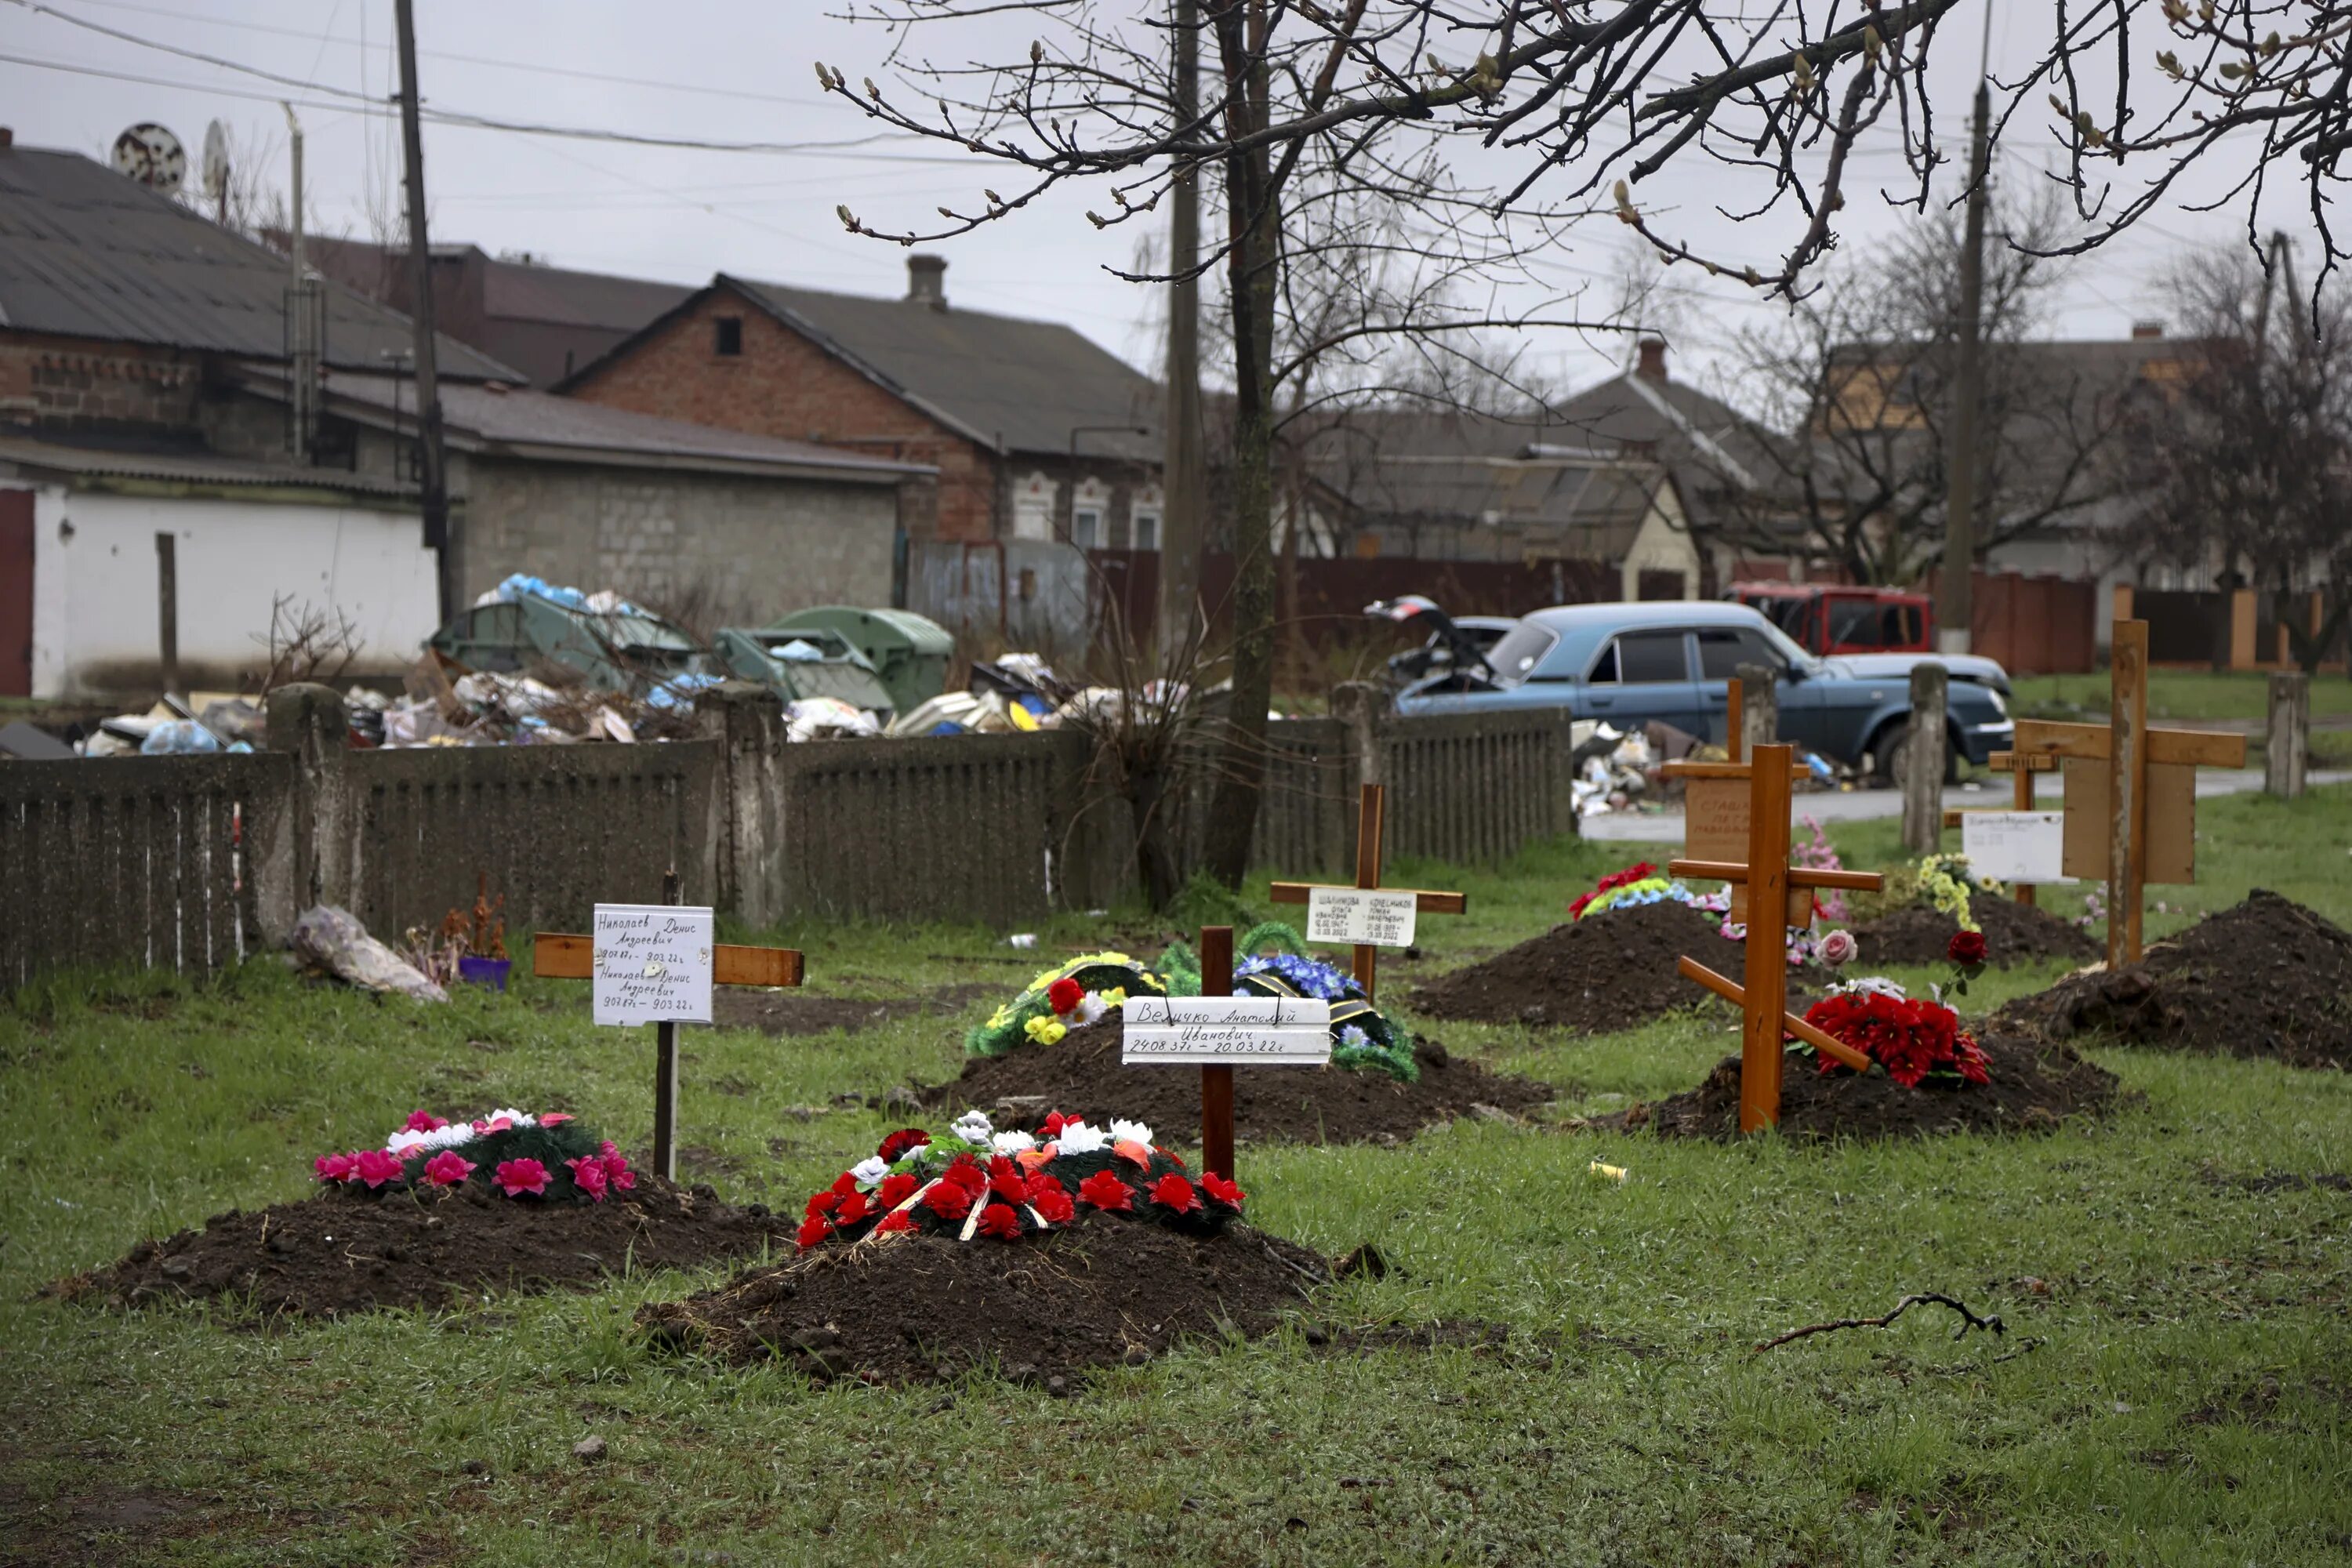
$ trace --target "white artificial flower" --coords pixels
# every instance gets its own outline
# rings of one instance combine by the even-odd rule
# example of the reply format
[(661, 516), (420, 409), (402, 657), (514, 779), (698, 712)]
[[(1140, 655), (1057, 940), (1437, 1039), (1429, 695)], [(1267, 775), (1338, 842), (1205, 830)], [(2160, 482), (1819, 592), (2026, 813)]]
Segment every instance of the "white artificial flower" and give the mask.
[(993, 1131), (990, 1119), (982, 1112), (975, 1110), (967, 1112), (953, 1124), (951, 1130), (955, 1136), (969, 1143), (979, 1144), (987, 1142), (991, 1140)]
[(1851, 981), (1838, 983), (1829, 988), (1833, 993), (1875, 993), (1897, 1001), (1907, 1000), (1907, 993), (1900, 984), (1886, 976), (1864, 976)]
[(456, 1147), (472, 1141), (477, 1136), (470, 1123), (460, 1121), (445, 1127), (419, 1134), (420, 1147), (436, 1150)]
[(1016, 1130), (994, 1133), (991, 1140), (992, 1147), (998, 1155), (1008, 1157), (1036, 1147), (1036, 1140), (1028, 1132)]
[(1152, 1131), (1147, 1124), (1137, 1121), (1114, 1119), (1110, 1128), (1110, 1138), (1113, 1142), (1132, 1142), (1150, 1146), (1153, 1143)]
[(486, 1121), (494, 1121), (500, 1118), (509, 1119), (516, 1129), (533, 1127), (538, 1123), (534, 1116), (512, 1108), (504, 1108), (493, 1111)]
[(860, 1186), (871, 1186), (878, 1184), (889, 1172), (889, 1164), (877, 1154), (865, 1159), (851, 1168), (850, 1174)]
[(403, 1130), (391, 1134), (384, 1145), (386, 1152), (403, 1156), (426, 1144), (430, 1137), (428, 1131)]
[(1110, 1006), (1099, 992), (1088, 992), (1073, 1011), (1073, 1023), (1079, 1026), (1090, 1026), (1103, 1017)]
[(1074, 1156), (1097, 1152), (1109, 1142), (1103, 1131), (1078, 1121), (1066, 1121), (1055, 1140), (1061, 1156)]

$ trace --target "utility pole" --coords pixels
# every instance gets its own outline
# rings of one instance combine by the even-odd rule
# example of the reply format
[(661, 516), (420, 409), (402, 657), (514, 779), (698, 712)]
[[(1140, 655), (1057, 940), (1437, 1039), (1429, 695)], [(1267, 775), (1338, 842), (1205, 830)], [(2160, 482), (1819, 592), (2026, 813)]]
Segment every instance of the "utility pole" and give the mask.
[(438, 401), (434, 299), (430, 268), (413, 7), (413, 0), (395, 0), (401, 84), (401, 107), (413, 298), (412, 314), (421, 462), (421, 508), (425, 544), (438, 553), (439, 619), (446, 624), (462, 605), (461, 548), (450, 526), (442, 417)]
[(1960, 258), (1958, 341), (1951, 398), (1945, 547), (1937, 597), (1938, 648), (1944, 654), (1966, 654), (1970, 650), (1973, 607), (1972, 579), (1976, 558), (1975, 529), (1980, 462), (1979, 428), (1981, 402), (1981, 311), (1983, 254), (1988, 184), (1989, 87), (1982, 74), (1976, 94), (1963, 247)]
[[(1166, 372), (1167, 384), (1164, 472), (1165, 506), (1162, 518), (1156, 639), (1163, 664), (1187, 647), (1198, 614), (1206, 528), (1206, 469), (1200, 390), (1199, 334), (1200, 195), (1197, 169), (1178, 178), (1171, 192), (1170, 314)], [(1173, 0), (1175, 121), (1188, 126), (1199, 114), (1199, 0)]]

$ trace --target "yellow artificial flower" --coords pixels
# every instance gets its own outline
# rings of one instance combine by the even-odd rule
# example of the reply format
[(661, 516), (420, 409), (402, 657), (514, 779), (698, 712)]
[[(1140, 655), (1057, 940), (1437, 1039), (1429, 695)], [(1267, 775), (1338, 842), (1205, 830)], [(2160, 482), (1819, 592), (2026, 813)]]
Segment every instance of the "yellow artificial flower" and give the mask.
[(1059, 1042), (1067, 1034), (1066, 1026), (1056, 1017), (1047, 1015), (1040, 1015), (1030, 1019), (1024, 1026), (1024, 1032), (1031, 1040), (1043, 1046), (1051, 1046)]

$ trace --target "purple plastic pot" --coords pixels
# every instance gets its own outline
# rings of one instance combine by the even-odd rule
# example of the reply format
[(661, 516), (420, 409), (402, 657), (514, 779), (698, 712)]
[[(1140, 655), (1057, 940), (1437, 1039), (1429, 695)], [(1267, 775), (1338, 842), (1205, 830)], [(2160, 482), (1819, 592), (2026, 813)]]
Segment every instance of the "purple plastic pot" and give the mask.
[(486, 986), (501, 993), (505, 990), (511, 963), (510, 959), (491, 959), (462, 954), (457, 960), (458, 978), (466, 983)]

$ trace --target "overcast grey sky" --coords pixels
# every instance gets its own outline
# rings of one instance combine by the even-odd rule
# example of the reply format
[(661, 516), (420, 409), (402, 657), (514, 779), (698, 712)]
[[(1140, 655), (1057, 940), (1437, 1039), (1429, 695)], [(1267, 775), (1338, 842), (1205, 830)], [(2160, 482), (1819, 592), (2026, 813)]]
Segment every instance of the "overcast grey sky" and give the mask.
[[(844, 201), (877, 226), (909, 226), (1003, 179), (998, 168), (909, 138), (782, 155), (676, 151), (431, 124), (425, 132), (434, 238), (541, 254), (559, 265), (698, 283), (718, 270), (840, 291), (893, 294), (903, 289), (904, 250), (845, 234), (832, 213)], [(44, 0), (54, 10), (151, 41), (219, 57), (310, 85), (287, 88), (88, 30), (0, 0), (1, 117), (23, 144), (77, 149), (100, 156), (123, 127), (152, 119), (175, 131), (194, 156), (212, 119), (282, 166), (286, 144), (278, 96), (300, 99), (313, 205), (329, 227), (367, 236), (372, 214), (395, 211), (399, 166), (397, 121), (369, 109), (394, 89), (391, 0)], [(417, 0), (421, 81), (431, 106), (512, 120), (724, 140), (840, 143), (871, 136), (871, 121), (815, 87), (814, 60), (877, 75), (889, 41), (879, 28), (828, 17), (839, 0)], [(1101, 269), (1130, 259), (1134, 233), (1093, 229), (1083, 195), (1048, 202), (947, 247), (950, 300), (967, 307), (1066, 321), (1147, 369), (1154, 355), (1150, 297)], [(2062, 337), (2121, 337), (2137, 316), (2163, 314), (2154, 280), (2188, 247), (2242, 232), (2242, 212), (2198, 216), (2182, 207), (2228, 184), (2217, 169), (2184, 184), (2182, 201), (2076, 271), (2053, 327)], [(2048, 36), (2051, 0), (1973, 0), (1939, 38), (1936, 79), (1940, 132), (1962, 137), (1983, 5), (1991, 3), (1994, 71), (2021, 67)], [(1787, 247), (1798, 220), (1780, 214), (1733, 227), (1708, 209), (1737, 203), (1721, 166), (1696, 160), (1645, 184), (1638, 199), (1741, 258), (1761, 261)], [(1682, 322), (1677, 364), (1704, 360), (1727, 331), (1775, 307), (1718, 284)], [(1533, 345), (1539, 367), (1570, 384), (1609, 374), (1626, 352), (1619, 342), (1555, 332)], [(1605, 218), (1548, 261), (1563, 289), (1612, 273), (1623, 228)], [(1999, 170), (2007, 180), (2032, 181), (2048, 151), (2043, 119), (2021, 118)], [(1843, 229), (1852, 246), (1899, 222), (1868, 184), (1855, 192)], [(1031, 23), (1013, 17), (990, 43), (996, 58), (1024, 54)], [(2299, 236), (2310, 228), (2290, 189), (2263, 216)], [(1894, 177), (1899, 165), (1881, 151), (1857, 165), (1877, 178)]]

